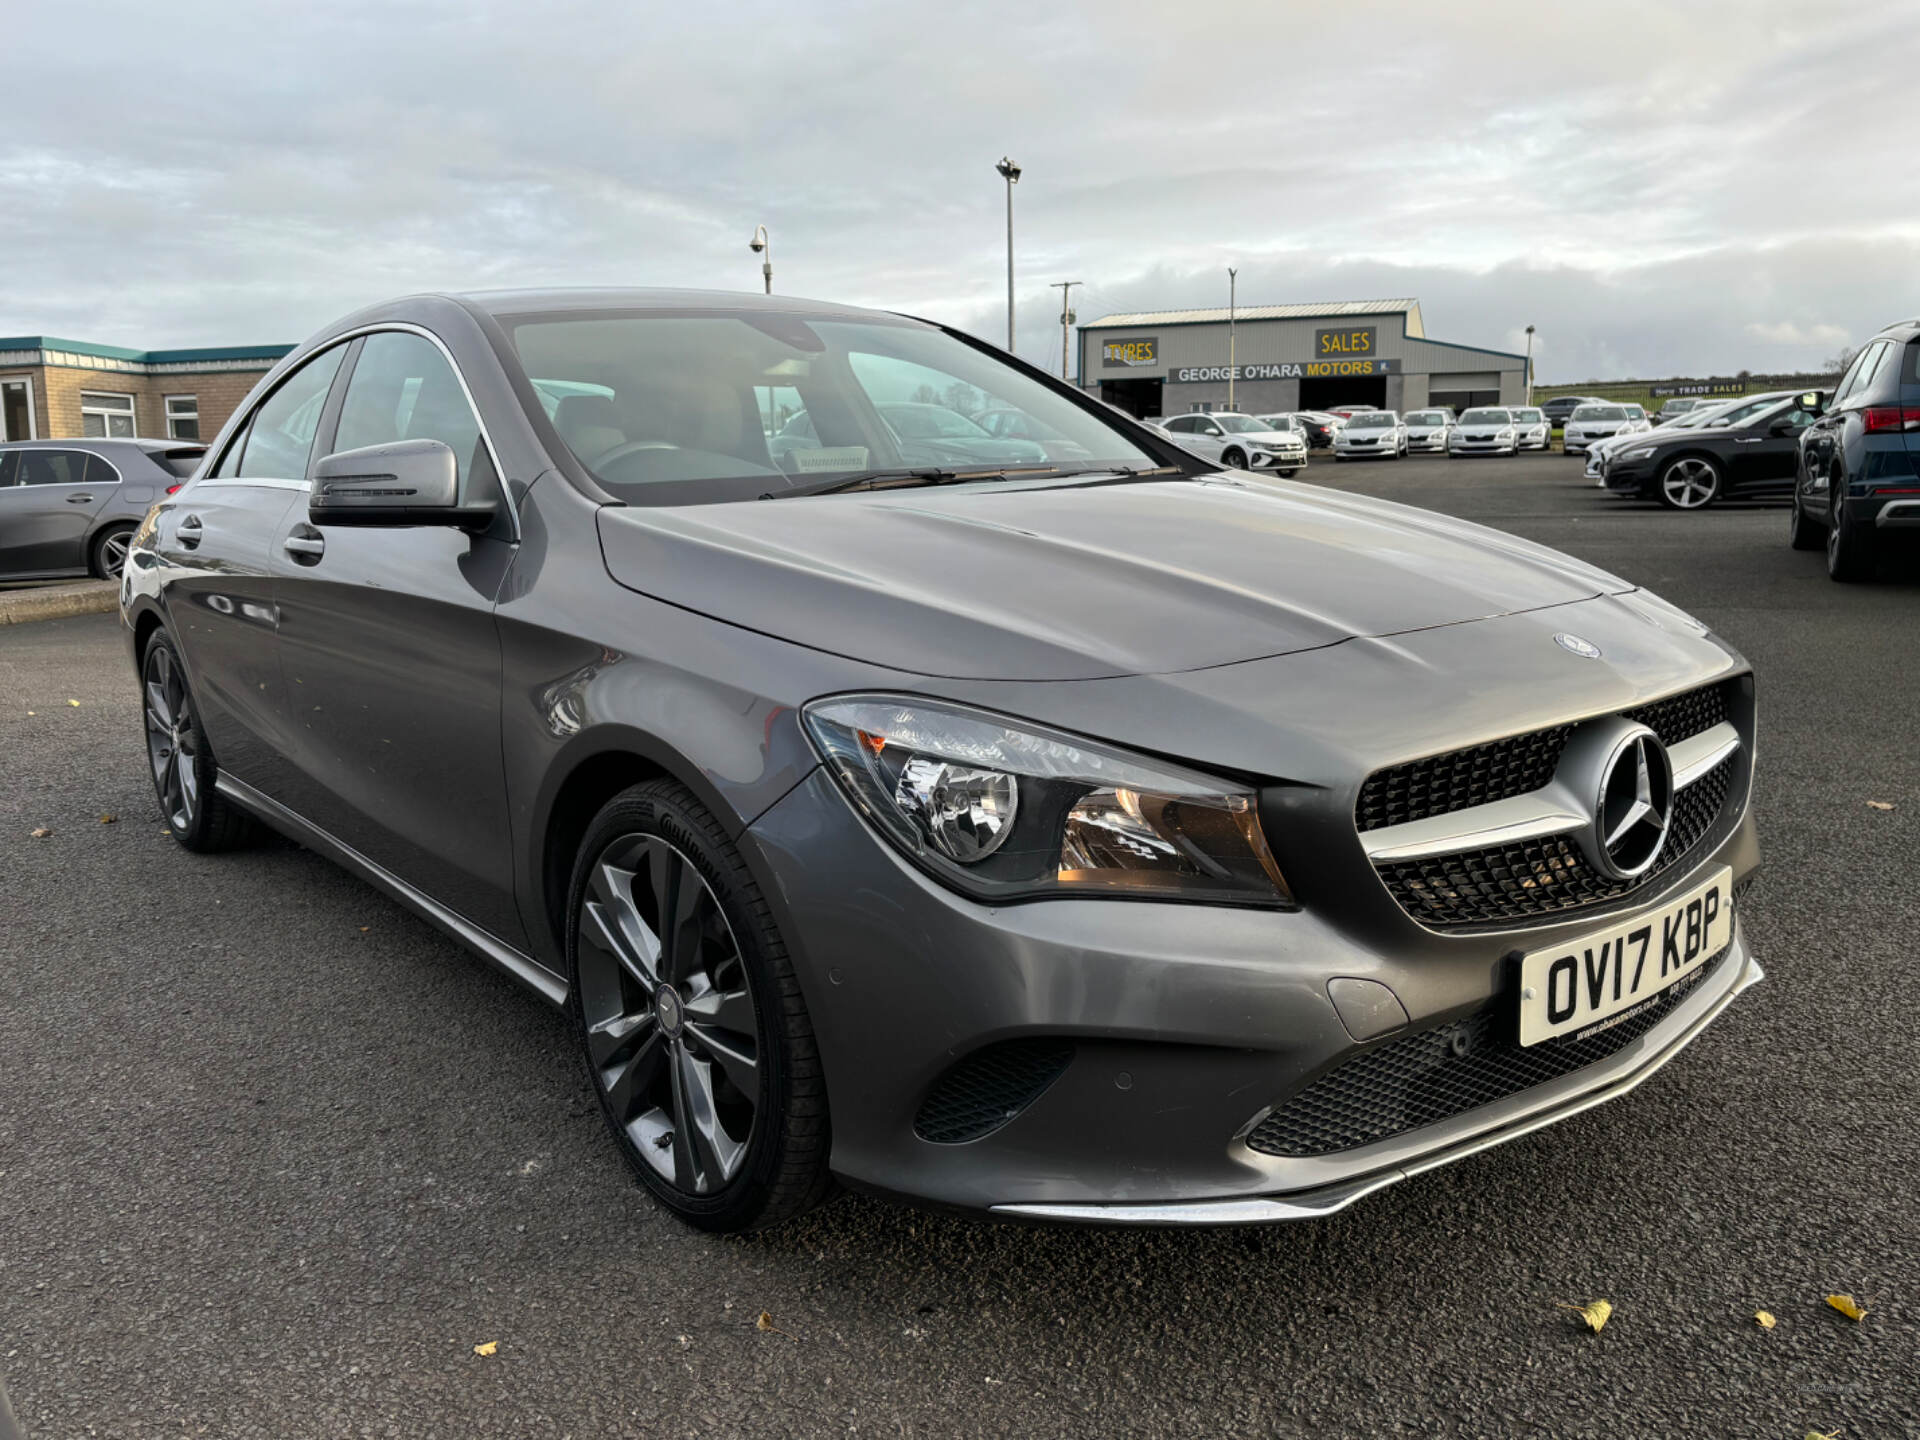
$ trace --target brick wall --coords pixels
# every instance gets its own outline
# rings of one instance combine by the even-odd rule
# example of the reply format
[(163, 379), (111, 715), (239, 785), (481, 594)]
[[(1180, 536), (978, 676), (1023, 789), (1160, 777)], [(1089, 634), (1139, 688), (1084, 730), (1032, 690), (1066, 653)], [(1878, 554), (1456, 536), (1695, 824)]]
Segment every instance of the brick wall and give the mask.
[(269, 367), (263, 364), (259, 370), (145, 375), (125, 372), (52, 366), (0, 371), (0, 379), (27, 376), (32, 380), (37, 433), (40, 438), (73, 438), (83, 435), (81, 391), (133, 396), (136, 435), (143, 438), (168, 439), (164, 399), (169, 396), (192, 395), (197, 397), (201, 440), (210, 442)]

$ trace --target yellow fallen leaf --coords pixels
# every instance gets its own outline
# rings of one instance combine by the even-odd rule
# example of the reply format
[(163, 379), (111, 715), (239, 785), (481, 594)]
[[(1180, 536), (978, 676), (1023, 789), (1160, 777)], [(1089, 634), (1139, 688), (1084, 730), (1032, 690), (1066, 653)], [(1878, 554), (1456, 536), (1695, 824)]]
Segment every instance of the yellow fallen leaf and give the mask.
[(100, 817), (100, 824), (111, 824), (116, 823), (117, 817), (111, 814), (102, 814)]
[(1864, 1318), (1866, 1307), (1860, 1304), (1850, 1294), (1831, 1294), (1826, 1297), (1826, 1304), (1851, 1320), (1858, 1322)]
[(783, 1335), (790, 1339), (795, 1339), (792, 1335), (776, 1326), (770, 1313), (764, 1310), (756, 1317), (756, 1327), (757, 1331), (774, 1333)]
[(1758, 1310), (1754, 1317), (1757, 1323), (1764, 1329), (1771, 1330), (1777, 1325), (1776, 1317), (1766, 1310)]
[(1610, 1318), (1613, 1308), (1608, 1300), (1600, 1299), (1583, 1306), (1559, 1302), (1561, 1308), (1567, 1309), (1579, 1314), (1592, 1331), (1597, 1333), (1602, 1330)]
[(1804, 1440), (1839, 1440), (1841, 1433), (1840, 1428), (1828, 1433), (1816, 1432), (1808, 1432)]
[(77, 708), (80, 706), (80, 702), (76, 699), (69, 698), (66, 703), (71, 707)]
[(497, 1352), (498, 1346), (498, 1341), (491, 1341), (473, 1346), (473, 1353), (478, 1356), (485, 1357), (493, 1356)]
[(1868, 808), (1880, 811), (1892, 811), (1895, 807), (1894, 803), (1875, 800), (1870, 800), (1866, 802)]
[(50, 828), (44, 827), (39, 827), (30, 831), (31, 838), (47, 838), (51, 836), (53, 832)]

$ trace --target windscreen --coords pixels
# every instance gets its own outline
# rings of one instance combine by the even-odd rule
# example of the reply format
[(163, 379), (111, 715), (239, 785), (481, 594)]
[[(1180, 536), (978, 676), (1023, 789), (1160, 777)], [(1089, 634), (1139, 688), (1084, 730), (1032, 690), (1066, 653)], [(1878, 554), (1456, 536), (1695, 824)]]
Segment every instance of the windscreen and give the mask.
[(1625, 421), (1631, 417), (1623, 406), (1587, 404), (1577, 407), (1573, 412), (1571, 418), (1578, 421), (1605, 422)]
[(1511, 412), (1513, 416), (1515, 423), (1527, 425), (1536, 425), (1544, 422), (1544, 413), (1538, 409), (1522, 408)]
[(1475, 408), (1467, 411), (1459, 422), (1463, 425), (1506, 425), (1511, 423), (1510, 411), (1499, 408)]
[[(609, 493), (634, 504), (690, 504), (744, 499), (878, 470), (929, 468), (958, 471), (1136, 469), (1159, 463), (1096, 414), (991, 356), (921, 322), (876, 319), (832, 320), (775, 312), (630, 311), (503, 317), (524, 370), (561, 440)], [(1023, 438), (1001, 438), (974, 420), (990, 411), (1011, 411), (1024, 418)]]
[(1392, 412), (1374, 411), (1358, 413), (1348, 421), (1348, 429), (1385, 428), (1393, 426), (1396, 422), (1396, 418)]
[(1410, 426), (1435, 426), (1447, 423), (1447, 418), (1443, 412), (1435, 411), (1424, 411), (1411, 413), (1405, 422)]

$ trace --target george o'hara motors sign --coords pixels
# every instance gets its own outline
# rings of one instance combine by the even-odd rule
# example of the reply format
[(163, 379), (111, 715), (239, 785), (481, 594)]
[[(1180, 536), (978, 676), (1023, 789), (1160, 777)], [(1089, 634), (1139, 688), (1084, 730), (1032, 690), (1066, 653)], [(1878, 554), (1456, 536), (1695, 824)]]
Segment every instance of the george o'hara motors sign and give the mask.
[(1219, 366), (1176, 367), (1168, 372), (1167, 383), (1238, 382), (1268, 380), (1363, 377), (1396, 373), (1397, 362), (1390, 359), (1366, 358), (1336, 360)]

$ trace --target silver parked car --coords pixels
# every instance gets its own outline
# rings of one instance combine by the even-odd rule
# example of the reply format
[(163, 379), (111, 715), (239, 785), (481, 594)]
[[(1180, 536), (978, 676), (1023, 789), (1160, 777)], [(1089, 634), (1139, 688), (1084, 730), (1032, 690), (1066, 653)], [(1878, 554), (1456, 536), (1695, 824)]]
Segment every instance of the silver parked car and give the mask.
[(1407, 429), (1395, 411), (1366, 409), (1357, 411), (1334, 437), (1332, 450), (1336, 461), (1351, 459), (1400, 459), (1406, 455), (1408, 446)]
[(1272, 470), (1285, 475), (1294, 474), (1307, 463), (1306, 435), (1270, 427), (1264, 420), (1238, 412), (1194, 412), (1152, 421), (1169, 432), (1177, 442), (1196, 455), (1235, 470)]
[(1452, 412), (1444, 407), (1409, 412), (1404, 420), (1408, 452), (1445, 453), (1456, 423)]
[(198, 468), (205, 446), (171, 441), (100, 439), (20, 441), (0, 445), (0, 579), (13, 580), (94, 576), (114, 579), (121, 573), (129, 539), (152, 503), (175, 491)]
[(1511, 456), (1517, 454), (1519, 446), (1518, 433), (1512, 410), (1504, 407), (1476, 407), (1468, 410), (1461, 418), (1450, 441), (1448, 455), (1453, 458), (1479, 454)]
[(1551, 449), (1551, 425), (1543, 411), (1536, 407), (1520, 407), (1511, 410), (1519, 450), (1545, 450)]
[[(121, 581), (122, 622), (142, 701), (126, 759), (153, 783), (174, 844), (198, 853), (238, 847), (264, 822), (365, 879), (557, 1007), (565, 1020), (526, 1033), (571, 1040), (618, 1154), (669, 1211), (711, 1231), (772, 1225), (848, 1186), (1002, 1219), (1189, 1225), (1308, 1219), (1624, 1094), (1693, 1042), (1760, 973), (1740, 922), (1759, 851), (1751, 806), (1756, 696), (1749, 665), (1703, 624), (1627, 581), (1512, 535), (1358, 495), (1228, 475), (969, 335), (906, 316), (756, 294), (573, 290), (408, 297), (334, 321), (284, 358), (231, 418), (198, 475), (143, 520)], [(913, 437), (882, 415), (925, 383), (1023, 413), (1097, 457), (1086, 464), (981, 462), (978, 435), (947, 425)], [(805, 410), (815, 443), (773, 456), (762, 417)], [(295, 984), (307, 957), (273, 946), (246, 962)], [(270, 905), (276, 865), (223, 873)], [(586, 387), (544, 411), (534, 376)], [(1597, 1134), (1587, 1126), (1561, 1139), (1568, 1165)]]
[(1592, 443), (1615, 436), (1645, 433), (1653, 428), (1640, 407), (1608, 402), (1583, 404), (1575, 409), (1569, 417), (1563, 431), (1563, 451), (1570, 455), (1583, 454)]

